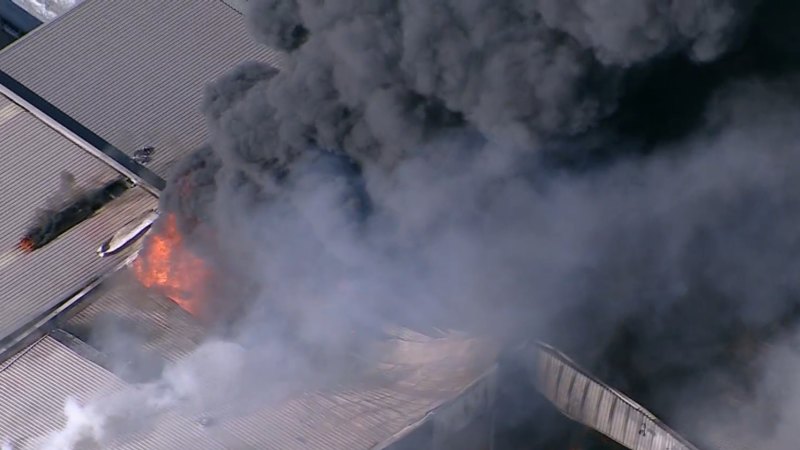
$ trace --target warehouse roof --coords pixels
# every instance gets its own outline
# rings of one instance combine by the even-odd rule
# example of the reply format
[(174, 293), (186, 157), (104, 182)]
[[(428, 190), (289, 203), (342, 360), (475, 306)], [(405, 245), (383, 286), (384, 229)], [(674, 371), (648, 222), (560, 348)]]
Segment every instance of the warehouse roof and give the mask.
[[(196, 440), (197, 448), (367, 449), (387, 447), (423, 424), (429, 424), (431, 433), (445, 434), (468, 423), (473, 413), (486, 410), (492, 396), (494, 350), (485, 341), (446, 334), (435, 338), (406, 332), (394, 334), (396, 338), (383, 343), (383, 360), (353, 383), (333, 388), (301, 392), (282, 401), (252, 405), (242, 411), (234, 407), (189, 417), (168, 413), (159, 418), (152, 430), (119, 442), (114, 448), (174, 448), (169, 439), (180, 435)], [(63, 405), (68, 397), (82, 403), (123, 388), (134, 381), (125, 377), (125, 367), (105, 363), (107, 357), (118, 360), (120, 355), (111, 355), (91, 345), (92, 339), (78, 339), (75, 334), (112, 314), (139, 326), (140, 338), (126, 357), (134, 359), (141, 354), (155, 353), (166, 361), (173, 360), (192, 350), (204, 331), (185, 312), (163, 297), (144, 292), (124, 270), (105, 280), (104, 287), (93, 291), (85, 300), (88, 307), (76, 311), (46, 337), (0, 366), (0, 438), (9, 438), (21, 449), (36, 442), (64, 425)], [(212, 418), (211, 425), (201, 423), (203, 418)], [(462, 396), (467, 404), (452, 401)]]
[(606, 385), (590, 375), (562, 353), (545, 344), (538, 344), (530, 348), (536, 354), (526, 359), (536, 362), (537, 386), (544, 396), (549, 400), (565, 415), (597, 431), (630, 449), (645, 450), (698, 450), (694, 446), (664, 424), (651, 413), (618, 391)]
[(23, 253), (16, 250), (20, 239), (42, 210), (67, 201), (78, 193), (68, 192), (61, 186), (63, 174), (67, 172), (75, 176), (75, 190), (96, 187), (101, 183), (119, 177), (118, 173), (96, 158), (86, 152), (4, 96), (0, 96), (0, 189), (3, 207), (0, 211), (0, 306), (4, 314), (0, 315), (0, 342), (4, 341), (90, 283), (93, 278), (111, 269), (123, 260), (125, 253), (109, 258), (99, 259), (95, 251), (98, 245), (124, 223), (127, 218), (155, 205), (156, 199), (141, 189), (134, 188), (115, 200), (93, 217), (71, 229), (50, 244), (31, 253)]
[[(15, 449), (36, 447), (43, 437), (64, 425), (64, 403), (68, 397), (83, 402), (158, 376), (160, 368), (195, 349), (207, 332), (172, 302), (138, 286), (126, 269), (120, 270), (130, 253), (99, 259), (96, 248), (129, 220), (156, 206), (158, 178), (165, 177), (170, 164), (205, 141), (205, 129), (199, 105), (203, 85), (244, 60), (253, 59), (279, 64), (278, 54), (249, 40), (236, 7), (243, 2), (164, 2), (160, 0), (113, 2), (87, 0), (61, 17), (35, 30), (0, 53), (0, 133), (0, 193), (9, 206), (0, 212), (0, 249), (13, 249), (35, 212), (58, 194), (62, 171), (71, 171), (80, 186), (93, 186), (125, 174), (141, 185), (45, 247), (32, 253), (0, 257), (0, 340), (27, 335), (34, 327), (47, 323), (48, 334), (0, 364), (0, 440), (10, 438)], [(208, 426), (197, 419), (166, 412), (152, 428), (111, 446), (115, 448), (381, 448), (390, 446), (422, 425), (431, 433), (465, 425), (473, 412), (489, 403), (494, 351), (481, 341), (457, 336), (433, 338), (405, 333), (384, 344), (385, 360), (353, 385), (301, 393), (277, 403), (259, 405), (245, 414), (226, 414)], [(152, 373), (132, 373), (117, 349), (92, 338), (105, 324), (114, 327), (132, 325), (135, 346), (123, 349), (122, 354), (152, 363)], [(153, 146), (152, 176), (132, 159), (137, 148)], [(454, 398), (468, 398), (470, 405), (459, 404)], [(445, 363), (430, 364), (437, 356)]]
[(220, 1), (186, 2), (165, 2), (161, 0), (146, 0), (111, 2), (87, 0), (46, 26), (39, 27), (0, 53), (0, 69), (131, 157), (138, 148), (153, 146), (155, 151), (151, 168), (164, 178), (172, 162), (201, 145), (206, 139), (204, 119), (199, 109), (203, 86), (244, 60), (257, 60), (279, 65), (280, 54), (254, 42), (247, 33), (241, 16), (235, 9)]
[[(68, 398), (81, 404), (104, 394), (109, 394), (124, 387), (124, 382), (103, 368), (86, 359), (51, 336), (45, 336), (0, 367), (0, 438), (7, 440), (17, 449), (35, 449), (42, 445), (51, 433), (67, 423), (63, 408)], [(136, 435), (131, 439), (113, 447), (123, 449), (182, 448), (227, 448), (206, 433), (197, 424), (175, 415), (167, 414), (151, 431)]]

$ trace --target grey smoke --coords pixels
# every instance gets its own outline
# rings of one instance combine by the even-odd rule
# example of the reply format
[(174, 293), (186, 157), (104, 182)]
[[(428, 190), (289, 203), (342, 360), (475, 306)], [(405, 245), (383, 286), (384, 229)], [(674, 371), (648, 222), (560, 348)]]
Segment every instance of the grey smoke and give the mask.
[[(227, 279), (214, 301), (236, 312), (220, 331), (246, 363), (220, 377), (234, 378), (243, 398), (271, 388), (285, 394), (304, 387), (343, 382), (352, 377), (354, 353), (367, 362), (375, 356), (368, 343), (380, 339), (385, 322), (426, 330), (453, 328), (505, 342), (545, 337), (640, 402), (702, 438), (727, 422), (711, 413), (689, 421), (691, 410), (713, 411), (728, 384), (745, 385), (740, 368), (749, 364), (734, 345), (741, 334), (781, 338), (793, 328), (772, 326), (793, 312), (797, 292), (798, 194), (798, 79), (722, 79), (692, 132), (587, 172), (557, 171), (540, 160), (545, 148), (578, 135), (592, 137), (613, 155), (622, 139), (606, 140), (607, 126), (626, 93), (628, 75), (671, 58), (704, 68), (740, 50), (758, 2), (742, 1), (339, 1), (250, 1), (247, 18), (257, 39), (290, 52), (286, 69), (279, 72), (258, 63), (243, 64), (207, 87), (204, 106), (210, 142), (177, 166), (162, 201), (163, 211), (176, 213), (195, 250)], [(202, 389), (182, 389), (193, 383), (176, 383), (180, 400), (169, 405), (206, 404)], [(755, 384), (780, 372), (756, 359)], [(773, 409), (786, 420), (794, 402), (789, 399)], [(770, 438), (764, 431), (739, 427), (739, 432)], [(187, 363), (183, 375), (206, 367)]]
[[(218, 239), (224, 254), (213, 254), (215, 262), (237, 260), (235, 272), (258, 280), (247, 319), (236, 324), (237, 341), (294, 343), (284, 356), (301, 371), (322, 364), (332, 380), (343, 368), (330, 360), (357, 347), (366, 327), (387, 319), (417, 327), (451, 327), (504, 340), (544, 336), (591, 364), (606, 380), (628, 392), (637, 390), (636, 379), (610, 362), (606, 347), (625, 352), (635, 376), (655, 381), (658, 391), (648, 393), (648, 401), (670, 420), (725, 396), (725, 386), (749, 383), (740, 372), (751, 362), (737, 355), (736, 342), (741, 334), (770, 335), (774, 324), (793, 312), (796, 298), (799, 187), (793, 175), (800, 165), (795, 145), (800, 136), (793, 124), (800, 118), (797, 90), (792, 80), (768, 84), (750, 82), (733, 84), (720, 91), (706, 113), (701, 131), (670, 146), (681, 149), (642, 160), (624, 161), (606, 169), (578, 176), (531, 172), (516, 149), (489, 142), (473, 132), (454, 132), (420, 146), (389, 173), (379, 166), (364, 166), (365, 187), (374, 208), (365, 220), (345, 203), (355, 195), (343, 171), (324, 172), (325, 153), (302, 152), (278, 183), (267, 170), (254, 182), (231, 183), (224, 164), (217, 166), (214, 179), (227, 182), (199, 188), (214, 201), (200, 209), (214, 229), (225, 230)], [(614, 344), (621, 328), (634, 334), (634, 344)], [(707, 418), (699, 428), (685, 426), (700, 436), (714, 421)]]
[[(746, 25), (754, 2), (607, 3), (604, 8), (585, 2), (407, 2), (250, 2), (248, 19), (257, 38), (292, 53), (287, 68), (279, 73), (256, 63), (244, 64), (209, 87), (205, 105), (210, 131), (210, 145), (179, 167), (164, 200), (165, 209), (181, 211), (181, 216), (202, 219), (218, 229), (233, 230), (258, 224), (251, 241), (264, 243), (265, 254), (300, 272), (278, 276), (269, 284), (274, 291), (284, 278), (293, 280), (336, 271), (381, 279), (368, 292), (387, 284), (385, 272), (407, 291), (410, 277), (416, 286), (403, 302), (424, 317), (429, 308), (450, 309), (450, 299), (462, 298), (457, 308), (483, 307), (483, 299), (504, 297), (497, 310), (522, 319), (516, 306), (528, 303), (534, 289), (554, 298), (563, 294), (563, 272), (586, 254), (568, 233), (574, 225), (548, 224), (549, 208), (561, 208), (554, 195), (534, 185), (520, 160), (537, 152), (548, 137), (573, 135), (587, 130), (614, 110), (621, 76), (628, 67), (645, 64), (652, 58), (684, 53), (703, 62), (722, 55)], [(367, 193), (378, 207), (361, 230), (349, 231), (336, 207), (325, 209), (292, 190), (327, 152), (344, 153), (364, 167)], [(234, 242), (219, 245), (258, 259), (258, 253), (238, 231)], [(301, 42), (286, 42), (297, 25), (307, 32)], [(327, 259), (330, 245), (348, 250)], [(258, 221), (239, 213), (256, 210)], [(326, 261), (312, 270), (305, 261)], [(329, 222), (339, 224), (334, 232), (325, 228)], [(541, 255), (529, 249), (554, 249)], [(453, 252), (467, 252), (463, 257), (451, 258)], [(343, 175), (331, 183), (345, 184)], [(271, 214), (290, 225), (275, 222)], [(558, 254), (552, 265), (544, 262)]]
[(670, 1), (666, 2), (625, 0), (590, 1), (576, 0), (563, 1), (551, 0), (533, 2), (547, 26), (567, 33), (584, 47), (590, 49), (598, 59), (607, 64), (635, 64), (666, 51), (687, 51), (690, 57), (700, 62), (708, 61), (718, 57), (727, 49), (731, 41), (739, 32), (745, 18), (759, 0)]
[(621, 68), (637, 65), (664, 54), (684, 52), (704, 62), (719, 57), (740, 34), (755, 1), (611, 1), (599, 2), (577, 1), (419, 1), (333, 2), (272, 0), (250, 2), (249, 23), (261, 42), (289, 51), (298, 45), (286, 43), (286, 31), (298, 25), (309, 31), (305, 42), (293, 54), (291, 68), (272, 82), (267, 95), (276, 111), (274, 128), (281, 136), (277, 146), (306, 147), (309, 143), (326, 148), (346, 148), (352, 155), (391, 164), (442, 127), (442, 117), (463, 120), (487, 135), (529, 148), (543, 135), (581, 132), (614, 109)]

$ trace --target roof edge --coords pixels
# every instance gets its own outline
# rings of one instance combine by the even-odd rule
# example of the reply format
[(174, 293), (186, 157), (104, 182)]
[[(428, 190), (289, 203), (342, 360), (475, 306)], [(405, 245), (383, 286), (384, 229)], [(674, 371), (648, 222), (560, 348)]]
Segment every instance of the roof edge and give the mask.
[(18, 81), (4, 71), (0, 70), (0, 92), (14, 102), (63, 136), (133, 181), (158, 198), (166, 185), (165, 180), (150, 170), (135, 161), (120, 150)]
[(0, 363), (10, 358), (19, 351), (47, 333), (58, 327), (61, 317), (80, 304), (83, 299), (92, 293), (106, 281), (112, 275), (130, 264), (138, 254), (134, 252), (119, 263), (106, 271), (94, 277), (84, 286), (51, 308), (40, 314), (13, 333), (0, 340)]

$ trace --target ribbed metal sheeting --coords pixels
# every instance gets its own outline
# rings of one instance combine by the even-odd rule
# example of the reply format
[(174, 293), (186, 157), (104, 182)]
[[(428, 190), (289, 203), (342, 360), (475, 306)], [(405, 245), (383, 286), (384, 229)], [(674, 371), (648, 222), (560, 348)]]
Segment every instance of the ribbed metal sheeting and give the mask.
[(60, 187), (62, 171), (68, 171), (75, 175), (78, 186), (93, 187), (120, 175), (0, 95), (0, 311), (0, 340), (7, 337), (90, 282), (92, 278), (109, 270), (117, 265), (127, 256), (127, 252), (108, 258), (100, 259), (95, 251), (99, 244), (131, 218), (156, 205), (156, 199), (139, 188), (132, 189), (104, 208), (96, 215), (73, 228), (48, 245), (29, 254), (13, 252), (39, 210), (59, 199), (64, 200), (67, 196)]
[(544, 344), (538, 344), (537, 353), (537, 385), (542, 394), (564, 414), (572, 419), (598, 431), (631, 450), (696, 450), (698, 449), (667, 427), (645, 409), (622, 394), (590, 376), (567, 357), (553, 348)]
[[(8, 440), (14, 450), (37, 449), (48, 435), (64, 426), (65, 418), (63, 407), (67, 398), (76, 399), (80, 405), (123, 388), (125, 384), (112, 374), (83, 358), (47, 335), (0, 367), (0, 442)], [(110, 448), (138, 450), (189, 448), (216, 449), (227, 448), (204, 432), (198, 425), (172, 414), (165, 414), (158, 422), (153, 429), (135, 436), (125, 442), (114, 445)]]
[[(493, 385), (486, 372), (493, 366), (494, 354), (485, 342), (457, 337), (423, 340), (411, 350), (406, 343), (400, 353), (392, 357), (397, 364), (416, 366), (415, 370), (403, 371), (403, 376), (387, 370), (388, 366), (381, 366), (371, 379), (356, 383), (353, 387), (319, 392), (305, 392), (278, 404), (262, 408), (244, 416), (220, 420), (219, 427), (252, 448), (291, 450), (357, 450), (382, 449), (402, 439), (412, 430), (432, 419), (435, 434), (452, 432), (489, 408), (492, 396), (489, 392)], [(419, 363), (416, 356), (410, 353), (426, 353), (424, 363)], [(436, 361), (430, 358), (430, 347), (439, 355)]]
[(37, 29), (0, 53), (0, 68), (58, 108), (130, 156), (139, 148), (152, 145), (156, 150), (150, 168), (164, 178), (173, 162), (200, 146), (207, 139), (204, 119), (199, 109), (204, 86), (242, 61), (257, 60), (280, 65), (281, 54), (254, 42), (247, 32), (241, 15), (220, 0), (188, 1), (141, 0), (131, 1), (86, 0), (59, 18)]
[(381, 443), (420, 419), (429, 411), (446, 399), (417, 396), (385, 388), (369, 388), (327, 393), (305, 393), (275, 407), (266, 408), (247, 416), (224, 421), (220, 424), (224, 429), (254, 448), (285, 449), (354, 450), (365, 450), (375, 448)]
[(232, 8), (240, 13), (244, 14), (247, 7), (248, 0), (221, 0), (225, 3)]
[[(208, 415), (211, 425), (205, 425), (199, 420), (171, 413), (164, 414), (139, 434), (122, 438), (108, 447), (116, 449), (159, 449), (194, 448), (362, 450), (379, 449), (402, 438), (405, 433), (433, 419), (434, 428), (446, 433), (469, 423), (471, 414), (487, 409), (488, 403), (474, 400), (488, 398), (489, 385), (483, 382), (484, 373), (473, 376), (471, 383), (449, 383), (436, 390), (429, 383), (414, 383), (419, 374), (409, 374), (402, 382), (376, 381), (359, 383), (351, 389), (345, 388), (322, 392), (305, 392), (282, 402), (244, 411), (240, 404), (220, 417)], [(69, 396), (82, 404), (125, 388), (126, 384), (116, 376), (81, 356), (48, 335), (0, 365), (0, 440), (10, 439), (15, 450), (34, 448), (47, 436), (64, 425), (65, 419), (62, 407)], [(454, 366), (463, 365), (461, 358), (450, 359)]]
[(80, 402), (85, 402), (99, 393), (107, 393), (121, 386), (119, 380), (75, 354), (51, 338), (45, 337), (5, 363), (0, 372), (0, 440), (10, 440), (15, 444), (14, 448), (23, 448), (30, 443), (64, 425), (63, 407), (66, 399), (70, 396)]
[[(275, 404), (247, 406), (232, 405), (230, 410), (209, 412), (213, 425), (205, 431), (216, 439), (237, 443), (237, 448), (365, 450), (382, 447), (381, 443), (394, 442), (393, 437), (431, 418), (442, 433), (451, 432), (488, 408), (490, 383), (482, 383), (481, 371), (491, 360), (491, 353), (476, 340), (449, 337), (436, 339), (419, 337), (414, 341), (397, 341), (386, 344), (384, 355), (387, 360), (368, 375), (369, 380), (354, 385), (333, 390), (303, 392)], [(150, 339), (143, 344), (143, 350), (152, 350), (173, 361), (179, 359), (202, 338), (203, 330), (170, 301), (148, 295), (124, 270), (109, 280), (110, 290), (86, 301), (89, 305), (67, 321), (67, 327), (86, 326), (98, 317), (109, 313), (134, 320), (148, 332)], [(476, 353), (483, 354), (485, 361), (478, 359)], [(421, 367), (428, 363), (438, 368)], [(463, 396), (467, 403), (456, 400)]]
[(99, 289), (83, 302), (86, 306), (67, 320), (62, 327), (69, 331), (75, 327), (91, 328), (100, 320), (112, 316), (136, 325), (138, 333), (145, 338), (141, 345), (143, 351), (154, 352), (168, 361), (175, 361), (193, 350), (203, 338), (205, 330), (184, 311), (173, 302), (147, 290), (135, 280), (129, 270), (125, 269), (114, 274), (107, 282), (107, 288)]

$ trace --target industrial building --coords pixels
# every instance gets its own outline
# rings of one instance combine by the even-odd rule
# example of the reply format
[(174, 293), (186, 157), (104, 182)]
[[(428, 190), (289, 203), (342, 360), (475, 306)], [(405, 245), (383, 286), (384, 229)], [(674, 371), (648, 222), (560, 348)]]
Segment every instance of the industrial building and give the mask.
[[(207, 329), (171, 300), (138, 284), (128, 268), (138, 249), (136, 243), (108, 256), (98, 256), (98, 248), (119, 230), (155, 210), (171, 165), (206, 142), (205, 125), (199, 106), (204, 85), (244, 61), (257, 60), (281, 68), (282, 55), (251, 40), (235, 1), (167, 2), (160, 0), (115, 1), (86, 0), (55, 21), (39, 26), (36, 19), (20, 13), (9, 0), (0, 0), (4, 39), (15, 42), (0, 52), (0, 127), (2, 202), (0, 232), (0, 281), (0, 439), (15, 449), (38, 448), (47, 436), (65, 425), (64, 403), (70, 398), (83, 403), (150, 378), (165, 366), (191, 353), (207, 336)], [(434, 337), (400, 329), (387, 344), (392, 347), (381, 370), (405, 374), (382, 382), (354, 380), (352, 385), (329, 390), (303, 392), (278, 404), (268, 403), (245, 414), (211, 418), (167, 412), (151, 427), (114, 444), (113, 448), (352, 449), (492, 449), (493, 409), (498, 376), (497, 351), (490, 343), (445, 333)], [(541, 389), (561, 412), (632, 449), (693, 449), (634, 402), (593, 379), (552, 348), (533, 345)], [(19, 240), (41, 211), (56, 208), (70, 197), (123, 176), (136, 184), (94, 214), (66, 230), (42, 248), (27, 253), (18, 249)], [(133, 329), (135, 347), (105, 347), (92, 336), (107, 324)], [(422, 359), (419, 355), (448, 355), (456, 363), (429, 370), (397, 371)], [(152, 368), (152, 374), (130, 369), (134, 366)], [(127, 357), (132, 364), (118, 364)]]
[[(82, 403), (142, 380), (143, 374), (133, 374), (108, 362), (122, 357), (92, 340), (94, 330), (109, 320), (135, 330), (139, 347), (123, 349), (127, 358), (151, 358), (157, 369), (188, 354), (205, 338), (206, 330), (173, 302), (142, 287), (126, 270), (136, 246), (105, 257), (98, 256), (97, 248), (128, 223), (156, 208), (170, 165), (205, 142), (205, 127), (199, 107), (203, 85), (245, 60), (257, 60), (280, 66), (280, 55), (251, 41), (234, 3), (160, 1), (112, 2), (86, 1), (53, 22), (38, 27), (0, 52), (0, 130), (3, 201), (0, 246), (7, 250), (0, 262), (2, 364), (0, 368), (0, 438), (15, 449), (36, 448), (65, 423), (64, 404), (70, 398)], [(168, 413), (151, 429), (118, 443), (115, 448), (441, 448), (489, 448), (491, 431), (490, 407), (494, 368), (493, 355), (477, 344), (467, 373), (463, 369), (431, 378), (405, 378), (390, 384), (358, 384), (330, 392), (310, 392), (241, 416), (221, 418), (209, 426), (208, 419)], [(26, 253), (17, 249), (19, 239), (43, 209), (52, 209), (69, 196), (113, 180), (122, 176), (135, 182), (135, 186), (40, 249)], [(396, 336), (399, 354), (451, 344), (447, 338), (405, 334)], [(135, 151), (150, 147), (147, 166), (136, 161)], [(64, 186), (64, 173), (72, 174), (74, 186)], [(455, 444), (461, 430), (468, 430), (464, 443)], [(458, 337), (454, 345), (473, 345)]]

